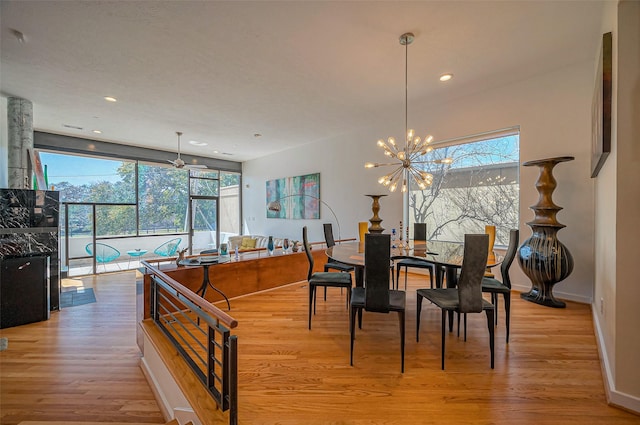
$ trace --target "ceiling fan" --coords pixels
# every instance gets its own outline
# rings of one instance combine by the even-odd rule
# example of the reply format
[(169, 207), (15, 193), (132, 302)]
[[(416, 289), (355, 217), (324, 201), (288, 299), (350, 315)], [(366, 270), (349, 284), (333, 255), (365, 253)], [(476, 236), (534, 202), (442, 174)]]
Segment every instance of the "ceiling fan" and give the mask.
[(173, 160), (166, 160), (170, 163), (176, 168), (180, 169), (184, 168), (191, 169), (206, 169), (207, 167), (206, 165), (190, 164), (186, 164), (181, 158), (180, 148), (181, 144), (180, 143), (180, 138), (183, 132), (176, 132), (178, 141), (177, 159)]

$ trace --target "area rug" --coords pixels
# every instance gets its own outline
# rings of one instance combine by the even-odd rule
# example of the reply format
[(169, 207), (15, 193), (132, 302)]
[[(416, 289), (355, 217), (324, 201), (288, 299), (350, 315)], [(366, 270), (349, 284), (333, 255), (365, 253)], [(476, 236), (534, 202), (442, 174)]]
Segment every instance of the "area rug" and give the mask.
[(92, 288), (81, 288), (76, 290), (62, 292), (60, 296), (60, 307), (64, 308), (82, 305), (96, 302), (95, 294)]

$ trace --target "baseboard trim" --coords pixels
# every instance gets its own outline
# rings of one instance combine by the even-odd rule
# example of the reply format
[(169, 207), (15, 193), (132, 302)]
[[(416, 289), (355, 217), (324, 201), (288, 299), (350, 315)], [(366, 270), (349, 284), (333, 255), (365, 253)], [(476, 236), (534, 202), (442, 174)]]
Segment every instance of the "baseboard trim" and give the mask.
[(615, 381), (611, 369), (605, 342), (595, 304), (591, 304), (596, 339), (600, 360), (606, 397), (609, 404), (636, 414), (640, 415), (640, 398), (616, 390)]

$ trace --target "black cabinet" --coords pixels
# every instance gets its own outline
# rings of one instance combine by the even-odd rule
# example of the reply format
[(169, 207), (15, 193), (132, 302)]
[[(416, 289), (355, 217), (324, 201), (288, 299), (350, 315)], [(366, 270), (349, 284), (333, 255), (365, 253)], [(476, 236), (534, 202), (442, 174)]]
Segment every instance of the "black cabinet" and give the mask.
[(49, 319), (49, 258), (45, 256), (25, 256), (0, 260), (0, 328), (6, 328), (45, 320)]

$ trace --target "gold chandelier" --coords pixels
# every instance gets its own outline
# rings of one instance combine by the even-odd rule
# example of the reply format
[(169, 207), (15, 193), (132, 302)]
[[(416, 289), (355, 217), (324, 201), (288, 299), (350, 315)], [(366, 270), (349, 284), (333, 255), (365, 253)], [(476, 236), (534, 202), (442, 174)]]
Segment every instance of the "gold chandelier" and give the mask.
[(408, 129), (408, 52), (408, 45), (414, 41), (414, 33), (406, 33), (400, 36), (400, 44), (405, 46), (405, 131), (406, 137), (404, 146), (398, 146), (394, 137), (389, 137), (386, 142), (382, 139), (378, 140), (377, 145), (383, 149), (386, 156), (397, 160), (400, 162), (382, 163), (375, 163), (369, 162), (365, 163), (365, 168), (375, 168), (383, 166), (397, 166), (394, 170), (378, 179), (378, 183), (387, 187), (393, 193), (400, 182), (402, 192), (407, 192), (409, 179), (413, 179), (422, 191), (433, 183), (433, 175), (416, 167), (417, 164), (433, 163), (448, 164), (452, 162), (451, 158), (431, 160), (418, 160), (425, 154), (431, 152), (434, 148), (429, 144), (434, 140), (430, 134), (423, 139), (415, 135), (414, 129)]

